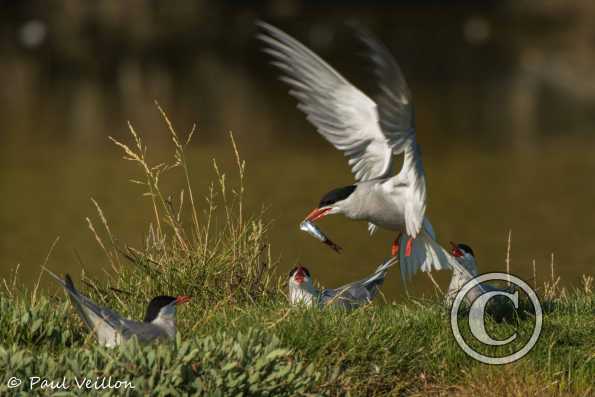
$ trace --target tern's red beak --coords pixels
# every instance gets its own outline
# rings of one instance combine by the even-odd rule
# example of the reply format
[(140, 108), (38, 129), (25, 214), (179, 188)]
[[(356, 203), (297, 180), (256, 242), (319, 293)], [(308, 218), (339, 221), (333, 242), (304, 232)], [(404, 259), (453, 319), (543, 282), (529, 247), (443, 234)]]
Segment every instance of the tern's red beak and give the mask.
[(191, 299), (191, 297), (189, 296), (177, 296), (176, 299), (176, 304), (181, 304), (189, 302)]
[(451, 254), (455, 257), (463, 257), (464, 255), (464, 254), (461, 250), (455, 243), (451, 242), (450, 243), (452, 247)]
[(332, 208), (328, 207), (324, 208), (317, 208), (315, 209), (307, 215), (306, 220), (311, 221), (309, 222), (314, 222), (319, 219), (325, 216)]
[(299, 284), (303, 283), (306, 276), (306, 274), (302, 267), (299, 267), (296, 271), (294, 275), (294, 280)]

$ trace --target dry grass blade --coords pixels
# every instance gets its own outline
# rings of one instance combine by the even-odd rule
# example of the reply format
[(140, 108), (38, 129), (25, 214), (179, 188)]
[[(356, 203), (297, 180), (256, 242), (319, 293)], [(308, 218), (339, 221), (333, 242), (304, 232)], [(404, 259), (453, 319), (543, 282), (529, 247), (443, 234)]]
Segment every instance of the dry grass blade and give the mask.
[[(209, 307), (218, 302), (243, 302), (251, 304), (262, 298), (279, 295), (280, 280), (274, 273), (275, 265), (272, 261), (270, 247), (266, 239), (267, 225), (263, 220), (262, 213), (253, 217), (246, 217), (243, 204), (245, 173), (246, 167), (234, 138), (229, 135), (239, 177), (239, 184), (230, 189), (226, 175), (214, 159), (213, 165), (217, 178), (216, 183), (210, 183), (203, 216), (199, 218), (197, 205), (191, 182), (191, 172), (186, 152), (194, 132), (194, 127), (185, 139), (181, 139), (165, 111), (156, 103), (157, 108), (163, 119), (174, 148), (173, 161), (153, 164), (148, 161), (148, 147), (129, 122), (129, 130), (133, 145), (110, 138), (123, 152), (123, 159), (139, 164), (143, 177), (131, 179), (146, 189), (143, 193), (151, 200), (154, 222), (147, 232), (143, 247), (118, 250), (111, 229), (99, 205), (94, 201), (100, 218), (112, 244), (113, 252), (88, 218), (88, 223), (98, 243), (110, 261), (114, 262), (122, 254), (133, 266), (115, 266), (115, 288), (130, 291), (137, 291), (146, 299), (155, 294), (180, 292), (199, 297), (193, 301)], [(164, 193), (161, 186), (161, 180), (164, 173), (175, 168), (182, 169), (184, 179), (183, 186), (175, 193)], [(183, 219), (188, 219), (187, 211), (192, 221), (185, 224)]]
[[(43, 268), (46, 267), (50, 257), (55, 247), (61, 238), (58, 236), (53, 242), (50, 247), (47, 254), (45, 259), (41, 267)], [(38, 290), (41, 278), (41, 277), (43, 273), (44, 272), (40, 271), (39, 275), (34, 287), (31, 298), (32, 300), (32, 304), (35, 304)]]
[(175, 154), (176, 164), (180, 165), (183, 170), (191, 208), (194, 231), (196, 236), (200, 236), (199, 231), (199, 225), (197, 211), (193, 193), (192, 192), (190, 173), (187, 160), (185, 154), (185, 147), (189, 145), (195, 132), (196, 124), (194, 124), (188, 134), (184, 144), (182, 144), (171, 122), (166, 113), (156, 100), (155, 102), (157, 107), (168, 127), (173, 142), (175, 146)]
[(512, 230), (509, 230), (507, 241), (506, 265), (506, 271), (509, 276), (508, 277), (507, 284), (507, 288), (511, 288), (510, 273), (510, 262), (511, 242), (511, 238)]
[[(159, 163), (155, 165), (150, 165), (146, 159), (147, 147), (143, 142), (141, 137), (134, 129), (130, 121), (128, 124), (131, 135), (136, 144), (137, 151), (135, 151), (125, 144), (111, 137), (111, 140), (124, 151), (124, 159), (136, 162), (142, 169), (145, 177), (148, 190), (145, 194), (151, 198), (154, 215), (157, 228), (157, 236), (160, 240), (163, 232), (161, 224), (161, 212), (163, 212), (166, 223), (173, 229), (177, 242), (184, 250), (189, 251), (189, 247), (186, 239), (182, 237), (183, 232), (176, 215), (162, 193), (159, 186), (160, 178), (162, 173), (182, 165), (179, 157), (180, 149), (176, 145), (176, 153), (175, 160), (172, 164)], [(173, 142), (179, 145), (177, 137), (169, 119), (165, 117), (166, 124), (175, 138)], [(183, 147), (181, 151), (183, 154)]]

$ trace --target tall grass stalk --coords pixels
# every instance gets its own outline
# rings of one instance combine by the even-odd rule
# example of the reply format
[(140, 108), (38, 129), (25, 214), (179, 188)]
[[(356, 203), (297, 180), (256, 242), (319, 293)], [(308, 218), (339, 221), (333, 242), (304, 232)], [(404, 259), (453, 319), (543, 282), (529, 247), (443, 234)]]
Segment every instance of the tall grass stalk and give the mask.
[[(195, 127), (182, 139), (163, 109), (156, 104), (166, 126), (174, 148), (173, 159), (169, 162), (154, 164), (150, 162), (148, 147), (141, 136), (129, 122), (129, 131), (132, 144), (109, 137), (123, 151), (123, 159), (139, 165), (140, 175), (130, 180), (144, 188), (143, 195), (150, 198), (154, 222), (150, 223), (143, 247), (119, 246), (100, 205), (93, 201), (110, 247), (89, 219), (89, 227), (115, 270), (111, 287), (121, 291), (140, 291), (143, 299), (149, 299), (152, 294), (182, 292), (197, 295), (196, 304), (205, 307), (223, 302), (250, 303), (279, 294), (280, 280), (274, 271), (276, 266), (266, 236), (269, 225), (263, 221), (263, 212), (249, 217), (244, 214), (245, 174), (247, 166), (231, 133), (230, 139), (239, 178), (239, 185), (230, 187), (225, 173), (214, 160), (213, 167), (217, 177), (216, 184), (211, 183), (205, 202), (204, 215), (200, 217), (196, 199), (192, 186), (192, 181), (186, 150), (195, 134)], [(181, 168), (185, 185), (175, 194), (166, 194), (161, 187), (161, 181), (164, 174)], [(120, 262), (119, 257), (124, 257), (129, 265)], [(184, 206), (184, 197), (188, 197), (189, 205)], [(170, 197), (178, 197), (177, 204)], [(189, 225), (182, 220), (191, 219)]]

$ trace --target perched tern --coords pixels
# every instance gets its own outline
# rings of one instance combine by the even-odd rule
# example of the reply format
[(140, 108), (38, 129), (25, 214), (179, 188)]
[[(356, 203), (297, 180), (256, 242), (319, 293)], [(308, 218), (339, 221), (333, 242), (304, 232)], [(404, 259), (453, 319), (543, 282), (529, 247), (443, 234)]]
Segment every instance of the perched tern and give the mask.
[(70, 276), (66, 274), (64, 280), (49, 270), (44, 268), (68, 293), (72, 304), (85, 324), (95, 333), (99, 344), (109, 347), (113, 347), (134, 336), (142, 343), (148, 343), (152, 341), (174, 339), (176, 334), (176, 305), (188, 302), (191, 298), (187, 296), (158, 296), (152, 299), (148, 304), (145, 317), (143, 322), (127, 319), (111, 309), (101, 307), (80, 293), (76, 289)]
[[(469, 245), (462, 243), (456, 244), (451, 242), (452, 249), (451, 253), (457, 260), (461, 266), (453, 266), (453, 273), (446, 296), (446, 305), (451, 306), (455, 297), (458, 292), (464, 285), (475, 277), (479, 275), (473, 250)], [(485, 283), (480, 283), (469, 291), (465, 296), (465, 300), (469, 305), (480, 296), (488, 292), (497, 291), (513, 292), (512, 290), (500, 289), (489, 284)]]
[(377, 268), (373, 274), (362, 280), (351, 283), (335, 289), (325, 289), (320, 291), (314, 287), (310, 273), (305, 267), (301, 266), (296, 267), (289, 272), (289, 299), (291, 304), (304, 304), (308, 306), (320, 305), (321, 307), (329, 305), (346, 309), (353, 309), (372, 301), (378, 292), (384, 280), (387, 270), (396, 263), (396, 258), (392, 257)]
[[(367, 33), (362, 33), (361, 38), (369, 49), (381, 93), (377, 101), (372, 100), (347, 80), (317, 55), (298, 41), (282, 31), (266, 23), (259, 22), (262, 33), (257, 36), (266, 44), (265, 52), (274, 58), (273, 64), (283, 71), (282, 80), (291, 86), (290, 94), (298, 99), (298, 106), (322, 136), (336, 148), (344, 152), (356, 180), (354, 184), (334, 189), (324, 195), (315, 209), (307, 215), (306, 221), (314, 222), (328, 215), (341, 214), (350, 219), (367, 221), (370, 235), (379, 227), (400, 232), (392, 246), (393, 257), (399, 254), (402, 280), (407, 281), (419, 269), (426, 272), (453, 267), (455, 260), (437, 243), (432, 226), (425, 216), (426, 204), (426, 184), (420, 149), (416, 141), (414, 109), (409, 89), (400, 68), (386, 48)], [(403, 164), (399, 173), (394, 173), (393, 156), (403, 153)]]

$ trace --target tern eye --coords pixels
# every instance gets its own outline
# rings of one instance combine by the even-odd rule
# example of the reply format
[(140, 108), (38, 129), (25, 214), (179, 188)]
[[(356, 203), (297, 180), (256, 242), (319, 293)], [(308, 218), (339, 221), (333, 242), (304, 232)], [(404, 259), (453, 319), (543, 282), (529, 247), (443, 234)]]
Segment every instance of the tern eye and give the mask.
[(297, 271), (297, 267), (295, 267), (289, 271), (288, 277), (292, 277), (293, 274)]

